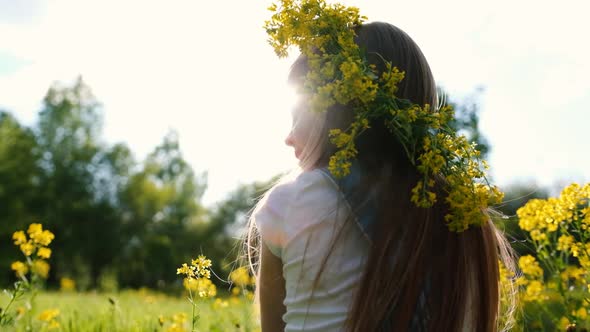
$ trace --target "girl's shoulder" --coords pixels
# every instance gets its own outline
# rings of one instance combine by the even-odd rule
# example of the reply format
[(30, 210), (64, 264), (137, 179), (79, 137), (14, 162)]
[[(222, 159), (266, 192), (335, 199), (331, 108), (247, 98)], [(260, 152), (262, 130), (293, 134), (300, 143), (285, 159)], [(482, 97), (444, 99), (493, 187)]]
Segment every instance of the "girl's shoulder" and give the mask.
[(301, 209), (310, 212), (315, 212), (320, 213), (324, 210), (330, 210), (338, 200), (339, 193), (338, 187), (330, 176), (321, 168), (311, 170), (298, 173), (284, 178), (267, 192), (265, 205), (269, 208), (277, 210), (284, 218), (288, 218), (290, 214), (295, 213)]
[(281, 252), (272, 249), (282, 248), (293, 237), (311, 227), (320, 223), (329, 215), (338, 209), (339, 203), (339, 193), (337, 185), (322, 169), (314, 169), (285, 177), (269, 190), (258, 204), (253, 213), (254, 222), (259, 230), (264, 241), (278, 257)]

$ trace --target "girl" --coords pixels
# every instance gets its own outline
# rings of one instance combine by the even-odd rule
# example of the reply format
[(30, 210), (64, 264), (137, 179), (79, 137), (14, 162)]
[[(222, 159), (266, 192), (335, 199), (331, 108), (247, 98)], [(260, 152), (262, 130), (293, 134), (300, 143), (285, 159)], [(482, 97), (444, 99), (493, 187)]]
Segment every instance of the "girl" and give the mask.
[[(500, 312), (499, 259), (508, 259), (506, 241), (490, 221), (461, 232), (449, 231), (444, 218), (450, 211), (444, 199), (447, 194), (444, 177), (438, 177), (433, 189), (439, 200), (430, 208), (418, 207), (412, 200), (412, 190), (422, 176), (400, 141), (392, 136), (391, 132), (383, 122), (371, 121), (363, 132), (355, 138), (356, 155), (346, 176), (336, 177), (328, 169), (330, 158), (339, 148), (329, 137), (334, 129), (347, 130), (356, 118), (352, 106), (338, 104), (328, 107), (327, 112), (311, 112), (311, 97), (302, 94), (293, 112), (293, 127), (286, 140), (299, 160), (301, 171), (283, 179), (267, 192), (252, 213), (247, 240), (250, 260), (258, 265), (258, 286), (262, 331), (497, 331)], [(354, 42), (365, 52), (367, 61), (379, 73), (384, 71), (388, 62), (406, 73), (397, 87), (396, 96), (420, 105), (437, 105), (436, 85), (428, 64), (419, 48), (406, 33), (388, 23), (372, 23), (356, 26)], [(302, 89), (311, 69), (309, 57), (301, 55), (292, 66), (289, 81)]]

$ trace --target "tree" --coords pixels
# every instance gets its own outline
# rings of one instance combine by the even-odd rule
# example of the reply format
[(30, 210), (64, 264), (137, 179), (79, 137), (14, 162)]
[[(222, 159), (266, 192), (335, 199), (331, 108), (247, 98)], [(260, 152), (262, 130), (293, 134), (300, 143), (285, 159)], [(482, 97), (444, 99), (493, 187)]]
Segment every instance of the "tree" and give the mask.
[[(13, 232), (24, 228), (26, 224), (36, 219), (36, 206), (38, 201), (39, 169), (37, 163), (39, 151), (35, 137), (31, 130), (19, 124), (17, 120), (10, 114), (4, 111), (0, 111), (0, 253), (0, 266), (10, 266), (10, 263), (18, 257), (18, 251), (12, 244), (10, 240)], [(10, 275), (3, 272), (0, 276), (0, 284), (6, 283)]]
[(479, 126), (479, 116), (478, 95), (483, 92), (482, 88), (477, 89), (475, 93), (461, 101), (450, 100), (448, 94), (441, 88), (439, 88), (439, 102), (442, 106), (448, 104), (452, 106), (455, 111), (455, 119), (452, 119), (451, 126), (460, 133), (466, 136), (468, 140), (476, 143), (478, 149), (481, 153), (482, 158), (485, 159), (491, 150), (491, 147), (488, 141), (481, 132)]
[(189, 258), (199, 247), (198, 235), (191, 231), (191, 226), (205, 216), (205, 209), (201, 206), (200, 201), (206, 187), (206, 174), (197, 175), (183, 158), (179, 146), (178, 137), (175, 132), (170, 132), (163, 141), (146, 159), (141, 170), (130, 176), (129, 181), (120, 193), (119, 200), (121, 204), (123, 233), (126, 240), (122, 253), (119, 259), (120, 277), (123, 283), (134, 286), (154, 286), (176, 280), (174, 273), (176, 267)]
[(120, 249), (120, 241), (118, 237), (118, 219), (116, 210), (104, 193), (97, 189), (105, 170), (117, 163), (101, 143), (100, 136), (102, 125), (102, 107), (82, 78), (78, 78), (72, 86), (62, 86), (55, 84), (49, 89), (43, 101), (36, 130), (37, 140), (42, 153), (40, 161), (40, 166), (42, 170), (40, 179), (42, 210), (40, 221), (55, 232), (53, 276), (60, 275), (69, 275), (88, 280), (88, 286), (95, 286), (96, 278)]

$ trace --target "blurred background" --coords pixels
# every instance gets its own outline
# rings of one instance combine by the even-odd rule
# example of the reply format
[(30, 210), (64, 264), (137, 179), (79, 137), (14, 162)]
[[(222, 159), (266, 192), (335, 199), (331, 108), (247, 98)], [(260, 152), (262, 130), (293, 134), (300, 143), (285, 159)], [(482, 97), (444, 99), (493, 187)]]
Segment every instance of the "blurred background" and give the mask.
[[(61, 277), (73, 278), (80, 289), (115, 290), (119, 288), (147, 286), (164, 290), (175, 285), (175, 267), (202, 252), (214, 261), (214, 269), (223, 279), (234, 265), (248, 211), (276, 176), (297, 166), (292, 150), (283, 144), (290, 127), (290, 108), (294, 97), (285, 80), (296, 51), (287, 59), (278, 59), (267, 44), (262, 24), (270, 16), (263, 5), (245, 1), (136, 1), (0, 0), (0, 287), (15, 279), (8, 267), (20, 254), (10, 241), (12, 233), (38, 221), (56, 234), (49, 286), (56, 287)], [(340, 1), (358, 7), (371, 20), (389, 21), (406, 31), (421, 47), (442, 90), (459, 111), (456, 126), (480, 145), (491, 165), (491, 179), (507, 192), (506, 202), (497, 208), (510, 216), (530, 198), (551, 196), (567, 183), (590, 181), (590, 158), (586, 128), (590, 120), (590, 47), (585, 41), (590, 27), (587, 2), (498, 1), (483, 5), (471, 1), (419, 2), (360, 1)], [(502, 222), (517, 248), (521, 236), (512, 218)]]

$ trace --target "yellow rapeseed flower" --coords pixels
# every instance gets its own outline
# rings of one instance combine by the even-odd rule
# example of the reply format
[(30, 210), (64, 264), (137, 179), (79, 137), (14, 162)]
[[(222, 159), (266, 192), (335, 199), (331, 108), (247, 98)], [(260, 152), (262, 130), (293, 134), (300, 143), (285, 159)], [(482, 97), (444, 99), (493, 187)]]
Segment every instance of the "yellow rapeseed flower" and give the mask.
[(22, 317), (26, 312), (27, 309), (25, 307), (21, 306), (19, 306), (16, 310), (17, 315), (18, 317)]
[(177, 274), (184, 274), (188, 276), (186, 277), (192, 277), (194, 274), (192, 269), (185, 263), (184, 262), (180, 268), (177, 268)]
[(582, 307), (572, 312), (572, 315), (582, 320), (586, 320), (587, 316), (588, 316), (587, 309)]
[(172, 323), (166, 330), (166, 332), (185, 332), (187, 331), (182, 324)]
[(210, 279), (201, 278), (197, 279), (191, 278), (185, 278), (183, 282), (185, 289), (190, 290), (194, 292), (200, 297), (212, 297), (216, 296), (216, 286), (212, 283)]
[(73, 279), (66, 277), (62, 277), (60, 280), (60, 290), (66, 292), (75, 290), (76, 284), (75, 286), (75, 282)]
[(45, 230), (37, 234), (33, 237), (34, 236), (31, 236), (37, 244), (44, 246), (48, 246), (52, 241), (55, 237), (53, 233), (47, 230)]
[(182, 324), (187, 321), (187, 317), (186, 313), (182, 312), (180, 313), (174, 314), (172, 317), (172, 321), (178, 324)]
[(42, 232), (43, 231), (42, 226), (41, 224), (37, 223), (33, 223), (29, 225), (27, 232), (30, 235), (28, 236), (33, 236)]
[(55, 320), (51, 320), (48, 325), (47, 327), (49, 330), (58, 329), (60, 326), (59, 322), (58, 322)]
[(564, 251), (568, 251), (573, 243), (575, 241), (574, 240), (573, 236), (569, 235), (561, 235), (558, 240), (557, 250)]
[(226, 300), (223, 300), (219, 298), (216, 298), (213, 304), (213, 308), (216, 309), (224, 308), (228, 307), (229, 304), (228, 303)]
[(525, 293), (523, 297), (524, 302), (542, 301), (547, 299), (547, 297), (543, 294), (544, 288), (542, 282), (538, 280), (532, 280), (534, 281), (530, 281), (526, 287)]
[(40, 247), (37, 252), (37, 256), (41, 258), (48, 259), (50, 258), (52, 252), (51, 249), (50, 249), (46, 247)]
[(542, 277), (543, 275), (543, 271), (534, 257), (530, 255), (527, 255), (520, 257), (518, 264), (520, 268), (523, 272), (526, 275), (532, 277)]
[(47, 279), (49, 273), (50, 267), (50, 266), (46, 261), (39, 259), (33, 261), (32, 270), (32, 272), (44, 279)]
[(16, 261), (11, 264), (11, 269), (15, 271), (16, 275), (19, 277), (25, 276), (28, 272), (28, 267), (25, 263), (18, 261)]
[(230, 273), (230, 280), (235, 284), (241, 287), (245, 287), (250, 284), (250, 275), (247, 267), (242, 266), (236, 269)]
[(30, 242), (32, 241), (28, 241), (28, 242), (20, 244), (20, 249), (23, 254), (28, 257), (29, 256), (31, 256), (35, 249), (35, 246)]
[(55, 319), (55, 318), (59, 316), (60, 312), (58, 309), (48, 309), (43, 311), (38, 315), (37, 319), (43, 321), (48, 322)]
[(27, 242), (27, 238), (24, 232), (25, 231), (18, 231), (13, 233), (12, 238), (14, 240), (14, 244), (18, 246)]

